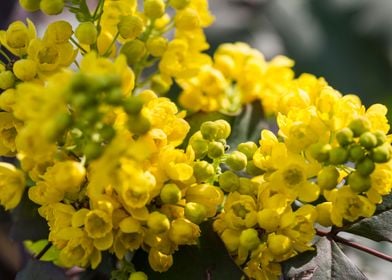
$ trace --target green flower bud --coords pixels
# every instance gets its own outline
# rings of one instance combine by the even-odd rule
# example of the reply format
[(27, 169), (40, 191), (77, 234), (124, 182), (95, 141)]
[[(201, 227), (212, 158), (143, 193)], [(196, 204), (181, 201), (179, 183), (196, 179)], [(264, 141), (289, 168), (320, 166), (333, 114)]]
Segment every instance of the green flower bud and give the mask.
[(44, 13), (48, 15), (55, 15), (59, 14), (63, 11), (64, 5), (64, 0), (41, 0), (40, 4), (40, 8), (42, 11)]
[(324, 162), (328, 161), (329, 157), (329, 153), (332, 148), (330, 144), (315, 143), (317, 144), (312, 144), (310, 147), (310, 153), (313, 158), (320, 162)]
[(185, 9), (183, 8), (187, 7), (191, 0), (169, 0), (169, 4), (174, 8), (178, 10)]
[(95, 26), (92, 22), (83, 22), (78, 25), (78, 26), (75, 31), (75, 35), (78, 40), (81, 44), (85, 44), (90, 45), (95, 43), (97, 39), (98, 34), (97, 30)]
[(102, 140), (106, 141), (110, 141), (115, 136), (116, 132), (114, 128), (112, 126), (108, 125), (104, 125), (99, 131), (99, 133), (101, 137)]
[(369, 175), (373, 172), (375, 168), (375, 164), (369, 157), (365, 157), (365, 158), (358, 162), (355, 167), (358, 172), (362, 175), (365, 176)]
[(353, 138), (354, 134), (352, 130), (349, 128), (344, 128), (337, 132), (336, 137), (336, 138), (338, 142), (341, 146), (346, 146), (353, 142)]
[(228, 155), (227, 156), (226, 160), (225, 158), (225, 162), (229, 167), (231, 169), (237, 171), (243, 170), (246, 167), (247, 163), (247, 159), (246, 155), (238, 151), (235, 151)]
[(371, 180), (369, 176), (364, 176), (359, 173), (360, 172), (354, 171), (348, 177), (348, 183), (350, 186), (350, 187), (354, 192), (359, 193), (365, 192), (369, 190), (371, 186)]
[(46, 32), (45, 30), (44, 40), (48, 40), (55, 43), (55, 44), (59, 44), (67, 42), (71, 37), (73, 33), (71, 24), (66, 21), (62, 20), (58, 21), (56, 21), (49, 24), (47, 27)]
[(128, 280), (148, 280), (148, 276), (143, 272), (142, 271), (138, 271), (136, 272), (132, 272)]
[(229, 136), (231, 132), (231, 127), (229, 123), (227, 121), (220, 119), (221, 120), (216, 120), (215, 123), (216, 124), (218, 128), (217, 135), (216, 134), (217, 139), (227, 139)]
[(4, 71), (0, 72), (0, 89), (7, 90), (5, 89), (12, 88), (14, 85), (15, 81), (15, 77), (12, 71), (6, 70), (8, 71)]
[(194, 202), (190, 202), (185, 205), (184, 214), (185, 218), (195, 224), (199, 224), (205, 220), (207, 216), (207, 210), (205, 206), (199, 203)]
[(137, 135), (142, 135), (146, 133), (150, 130), (151, 126), (151, 123), (148, 118), (140, 114), (135, 116), (133, 115), (129, 115), (128, 118), (128, 127), (131, 132)]
[(98, 158), (102, 153), (102, 146), (98, 143), (90, 142), (86, 144), (83, 150), (83, 154), (86, 156), (87, 160), (92, 160)]
[(146, 53), (146, 48), (144, 42), (141, 41), (137, 39), (134, 40), (130, 41), (129, 41), (125, 43), (122, 47), (120, 51), (120, 53), (124, 54), (127, 60), (127, 65), (131, 66), (135, 64), (143, 58)]
[(257, 176), (261, 175), (265, 173), (265, 171), (259, 168), (254, 164), (253, 160), (249, 160), (247, 163), (246, 170), (247, 173), (252, 176)]
[(121, 89), (122, 88), (113, 88), (107, 92), (105, 97), (105, 101), (109, 104), (113, 105), (117, 105), (121, 104), (121, 102), (123, 98), (123, 93)]
[(360, 135), (359, 142), (364, 148), (369, 149), (374, 147), (377, 146), (377, 142), (378, 142), (377, 138), (373, 133), (369, 132), (365, 132)]
[(320, 170), (320, 171), (317, 176), (317, 184), (321, 187), (319, 188), (330, 190), (334, 188), (335, 188), (338, 183), (339, 176), (339, 172), (335, 166), (327, 166)]
[(46, 131), (47, 136), (50, 141), (54, 141), (65, 132), (65, 130), (71, 126), (72, 122), (72, 116), (67, 113), (61, 113), (56, 116), (55, 117), (55, 121), (53, 122), (53, 126), (51, 126), (49, 130), (48, 128)]
[(240, 185), (238, 189), (237, 190), (240, 194), (249, 195), (253, 195), (256, 191), (257, 193), (258, 184), (254, 182), (248, 178), (242, 177), (239, 178), (240, 182)]
[(250, 160), (253, 158), (253, 154), (256, 152), (257, 148), (257, 144), (251, 141), (247, 141), (249, 142), (241, 143), (239, 144), (237, 148), (237, 150), (241, 152), (246, 155), (248, 160)]
[(213, 141), (208, 144), (208, 157), (212, 159), (221, 157), (224, 153), (225, 151), (225, 147), (224, 146), (221, 142)]
[(190, 144), (192, 147), (195, 153), (195, 157), (198, 159), (202, 159), (203, 158), (207, 155), (209, 143), (206, 140), (202, 139), (192, 139), (191, 137), (190, 142)]
[(29, 12), (34, 12), (40, 9), (40, 4), (41, 0), (19, 0), (19, 3), (22, 8)]
[(143, 31), (144, 29), (144, 24), (142, 20), (139, 16), (133, 15), (130, 15), (126, 16), (121, 16), (119, 22), (117, 26), (120, 34), (123, 38), (132, 40), (139, 36)]
[(181, 200), (182, 195), (181, 191), (176, 184), (171, 184), (165, 184), (161, 190), (160, 194), (160, 198), (163, 203), (166, 204), (175, 204), (179, 201)]
[(332, 149), (331, 149), (329, 153), (329, 159), (330, 163), (336, 165), (345, 163), (348, 159), (348, 152), (345, 148), (341, 147), (336, 147)]
[(206, 161), (198, 161), (197, 163), (196, 161), (193, 167), (194, 172), (193, 173), (198, 183), (204, 182), (211, 178), (211, 177), (215, 175), (215, 171), (213, 165), (209, 163)]
[(253, 228), (249, 228), (244, 230), (243, 230), (240, 235), (240, 246), (246, 249), (247, 250), (253, 250), (257, 248), (260, 243), (260, 239), (259, 239), (257, 230)]
[(225, 171), (224, 173), (220, 174), (218, 181), (219, 181), (220, 188), (226, 192), (232, 192), (236, 191), (239, 187), (240, 186), (240, 182), (239, 178), (234, 172), (230, 171)]
[(158, 94), (160, 94), (162, 95), (168, 92), (173, 82), (170, 76), (166, 76), (159, 74), (155, 74), (151, 79), (151, 89)]
[(163, 233), (170, 229), (170, 222), (167, 216), (157, 211), (151, 212), (147, 219), (147, 225), (153, 232), (158, 234)]
[(144, 13), (147, 17), (152, 19), (156, 19), (160, 17), (164, 14), (165, 10), (165, 4), (163, 0), (144, 0)]
[(384, 132), (380, 131), (377, 131), (373, 133), (376, 136), (377, 140), (377, 146), (379, 146), (386, 142), (387, 140), (387, 138)]
[(365, 132), (369, 131), (371, 126), (369, 120), (363, 117), (358, 117), (360, 118), (355, 119), (349, 124), (349, 128), (351, 129), (354, 134), (354, 137), (358, 137)]
[(361, 160), (365, 157), (365, 149), (361, 146), (357, 144), (353, 144), (349, 149), (349, 159), (354, 162), (357, 162)]
[(138, 115), (141, 111), (143, 107), (144, 103), (143, 99), (141, 97), (137, 96), (130, 96), (124, 101), (123, 106), (124, 109), (127, 114), (132, 115)]
[(384, 143), (384, 144), (379, 146), (372, 149), (371, 153), (371, 157), (374, 162), (379, 163), (385, 163), (389, 161), (391, 157), (391, 145), (388, 143)]

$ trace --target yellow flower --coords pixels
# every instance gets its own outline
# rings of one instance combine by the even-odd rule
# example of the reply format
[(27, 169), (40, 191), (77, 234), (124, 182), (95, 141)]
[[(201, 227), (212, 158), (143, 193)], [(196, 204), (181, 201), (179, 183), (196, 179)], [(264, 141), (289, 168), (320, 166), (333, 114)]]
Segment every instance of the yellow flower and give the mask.
[(15, 138), (17, 134), (17, 128), (20, 127), (20, 122), (14, 117), (12, 113), (4, 112), (0, 112), (0, 155), (7, 156), (14, 156), (16, 151)]
[(6, 31), (0, 31), (0, 43), (16, 56), (22, 56), (26, 54), (31, 40), (33, 40), (36, 36), (36, 30), (33, 22), (27, 19), (27, 27), (22, 21), (16, 21), (11, 24)]
[(202, 205), (206, 208), (207, 212), (207, 217), (211, 217), (215, 215), (217, 211), (218, 207), (223, 201), (224, 197), (223, 193), (219, 188), (209, 184), (197, 184), (199, 185), (194, 185), (187, 188), (185, 195), (187, 202), (194, 202), (198, 203)]
[(197, 240), (200, 235), (200, 230), (198, 226), (185, 219), (181, 218), (179, 218), (173, 221), (172, 221), (170, 229), (168, 233), (171, 241), (178, 245), (192, 245), (197, 243)]
[(0, 204), (4, 206), (6, 210), (12, 209), (16, 207), (19, 203), (22, 197), (25, 187), (25, 180), (23, 172), (17, 169), (12, 165), (8, 163), (0, 162)]
[(151, 248), (148, 255), (149, 264), (154, 271), (160, 272), (164, 272), (168, 270), (172, 265), (173, 263), (173, 259), (172, 255), (165, 254), (161, 252), (154, 248)]

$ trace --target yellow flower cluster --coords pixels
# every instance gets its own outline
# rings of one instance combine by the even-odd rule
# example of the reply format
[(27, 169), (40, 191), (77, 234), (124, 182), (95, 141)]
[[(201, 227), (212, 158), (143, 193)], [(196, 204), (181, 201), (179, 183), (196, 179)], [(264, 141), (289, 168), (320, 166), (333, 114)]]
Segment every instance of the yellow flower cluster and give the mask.
[[(29, 11), (41, 10), (47, 14), (58, 14), (66, 7), (80, 22), (74, 30), (69, 23), (60, 20), (49, 24), (42, 38), (37, 37), (34, 23), (17, 21), (0, 33), (0, 44), (9, 52), (0, 52), (8, 62), (0, 65), (0, 156), (15, 157), (19, 162), (18, 168), (8, 163), (0, 163), (0, 202), (7, 210), (17, 207), (25, 191), (31, 201), (39, 205), (39, 214), (47, 220), (50, 230), (48, 239), (58, 251), (58, 264), (66, 267), (79, 266), (96, 268), (101, 261), (102, 252), (108, 251), (121, 260), (135, 250), (146, 250), (152, 270), (166, 272), (173, 264), (173, 254), (183, 245), (197, 244), (200, 233), (199, 223), (214, 218), (214, 228), (237, 263), (251, 280), (278, 279), (281, 274), (280, 263), (307, 250), (311, 250), (317, 226), (338, 227), (374, 214), (376, 207), (392, 189), (391, 140), (385, 106), (377, 104), (366, 109), (355, 95), (343, 95), (329, 86), (324, 79), (306, 73), (294, 79), (291, 60), (280, 55), (267, 63), (261, 53), (243, 43), (222, 44), (212, 57), (202, 52), (209, 48), (203, 30), (214, 22), (206, 0), (98, 0), (93, 11), (84, 0), (67, 1), (59, 0), (20, 0), (20, 5)], [(229, 151), (230, 124), (225, 120), (206, 121), (191, 131), (197, 131), (186, 140), (191, 127), (186, 120), (186, 111), (181, 111), (173, 101), (161, 95), (169, 91), (174, 81), (182, 88), (178, 102), (189, 112), (238, 112), (243, 105), (256, 101), (261, 102), (266, 113), (277, 115), (278, 133), (263, 129), (259, 144), (249, 141), (239, 144), (234, 151)], [(132, 272), (129, 279), (146, 279), (144, 272)]]

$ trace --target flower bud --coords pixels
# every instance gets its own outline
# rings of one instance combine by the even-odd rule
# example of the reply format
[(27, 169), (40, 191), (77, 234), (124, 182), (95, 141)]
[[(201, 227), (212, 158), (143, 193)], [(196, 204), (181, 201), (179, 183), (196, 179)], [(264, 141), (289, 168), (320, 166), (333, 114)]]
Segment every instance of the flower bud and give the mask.
[(182, 196), (181, 191), (176, 184), (167, 184), (162, 187), (160, 194), (160, 198), (164, 204), (175, 204), (180, 200)]
[(316, 207), (317, 215), (317, 223), (318, 223), (323, 226), (326, 227), (332, 226), (331, 216), (332, 208), (332, 202), (324, 202), (320, 204), (319, 203)]
[(140, 114), (135, 116), (131, 115), (128, 116), (128, 127), (131, 132), (137, 135), (142, 135), (146, 133), (150, 130), (151, 126), (151, 123), (148, 118)]
[(185, 218), (195, 224), (199, 224), (205, 220), (207, 216), (207, 212), (206, 208), (202, 204), (194, 202), (190, 202), (185, 205), (184, 214)]
[(198, 183), (204, 182), (211, 178), (211, 177), (215, 175), (215, 171), (213, 165), (209, 163), (206, 161), (198, 161), (197, 163), (196, 161), (193, 167), (194, 172), (193, 173)]
[(173, 263), (173, 259), (172, 255), (168, 255), (161, 252), (154, 248), (151, 248), (149, 252), (148, 259), (150, 265), (153, 270), (159, 272), (164, 272), (168, 270), (172, 265)]
[(354, 134), (352, 130), (349, 128), (344, 128), (337, 132), (336, 137), (336, 138), (338, 142), (341, 146), (346, 146), (352, 143)]
[(71, 24), (66, 21), (62, 20), (58, 21), (56, 21), (49, 24), (45, 32), (44, 39), (44, 40), (48, 40), (54, 42), (55, 44), (59, 44), (67, 42), (69, 40), (73, 33)]
[(144, 13), (148, 18), (155, 19), (159, 18), (164, 14), (165, 10), (165, 4), (163, 0), (144, 0)]
[(154, 233), (159, 234), (165, 232), (170, 229), (170, 222), (167, 216), (159, 212), (155, 211), (149, 214), (147, 221), (147, 225)]
[(41, 0), (40, 4), (40, 8), (42, 11), (44, 13), (48, 15), (55, 15), (59, 14), (63, 11), (64, 5), (64, 0)]
[(132, 272), (128, 280), (148, 280), (148, 276), (143, 272), (142, 271), (138, 271), (136, 272)]
[(248, 160), (250, 160), (253, 158), (253, 154), (256, 152), (257, 148), (257, 144), (251, 141), (247, 141), (249, 142), (241, 143), (239, 144), (237, 148), (237, 150), (241, 152), (246, 155)]
[(330, 190), (336, 187), (337, 183), (338, 183), (339, 173), (336, 167), (334, 166), (327, 166), (320, 170), (320, 171), (317, 176), (317, 184), (321, 187), (319, 188)]
[(371, 180), (369, 176), (364, 176), (359, 173), (360, 172), (354, 171), (348, 177), (348, 183), (350, 186), (350, 187), (354, 192), (359, 193), (365, 192), (369, 190), (371, 186)]
[(357, 144), (353, 144), (349, 149), (349, 159), (354, 162), (357, 162), (361, 160), (365, 157), (365, 149), (361, 146)]
[(184, 9), (190, 2), (192, 0), (169, 0), (169, 4), (174, 8), (178, 10)]
[(239, 243), (239, 232), (228, 228), (224, 230), (221, 236), (221, 238), (229, 252), (235, 252), (237, 249), (238, 251)]
[(356, 170), (362, 175), (365, 176), (369, 175), (373, 172), (375, 168), (375, 164), (369, 157), (365, 157), (365, 158), (358, 162), (355, 166)]
[(216, 121), (209, 121), (205, 122), (201, 125), (200, 130), (205, 140), (215, 140), (226, 139), (230, 135), (231, 129), (230, 125), (227, 121), (223, 120), (218, 120)]
[(92, 160), (98, 158), (102, 153), (102, 147), (98, 143), (90, 142), (86, 144), (83, 150), (84, 155), (85, 155), (88, 160)]
[(31, 80), (36, 76), (37, 72), (37, 66), (36, 62), (30, 59), (21, 59), (17, 61), (16, 61), (13, 66), (13, 71), (16, 77), (21, 80), (23, 81), (27, 81)]
[(257, 248), (260, 243), (260, 239), (259, 239), (257, 230), (253, 228), (249, 228), (244, 230), (243, 230), (240, 235), (240, 246), (246, 249), (247, 250), (253, 250)]
[(127, 62), (128, 65), (131, 66), (135, 64), (143, 58), (146, 53), (146, 48), (144, 42), (141, 41), (137, 39), (131, 41), (129, 41), (124, 44), (121, 49), (120, 52), (126, 56)]
[(352, 131), (354, 135), (354, 137), (358, 137), (365, 132), (370, 130), (370, 124), (369, 120), (363, 117), (359, 117), (359, 118), (353, 120), (349, 125), (349, 127)]
[(151, 79), (151, 89), (158, 94), (160, 94), (162, 95), (168, 92), (172, 84), (173, 83), (171, 78), (168, 76), (160, 74), (155, 74)]
[(231, 127), (229, 123), (226, 121), (222, 119), (218, 120), (216, 120), (215, 123), (216, 124), (218, 129), (217, 134), (217, 139), (227, 139), (230, 135), (231, 131)]
[(329, 153), (329, 159), (330, 163), (336, 165), (345, 163), (348, 159), (348, 152), (345, 148), (341, 147), (336, 147), (332, 149), (331, 149)]
[(320, 162), (326, 162), (329, 158), (329, 153), (332, 148), (330, 144), (329, 144), (315, 143), (317, 144), (312, 144), (310, 147), (310, 153), (313, 158)]
[(19, 3), (22, 8), (29, 12), (34, 12), (40, 9), (40, 4), (41, 0), (19, 0)]
[(252, 195), (255, 193), (257, 193), (258, 185), (256, 182), (254, 182), (248, 178), (244, 177), (240, 177), (240, 185), (238, 189), (237, 190), (240, 194), (251, 195)]
[(168, 41), (167, 39), (161, 36), (157, 36), (159, 37), (153, 37), (147, 40), (146, 45), (147, 50), (152, 56), (157, 57), (161, 57), (167, 49)]
[(249, 160), (247, 163), (246, 170), (247, 173), (252, 176), (257, 176), (261, 175), (265, 173), (265, 171), (259, 168), (254, 164), (253, 160)]
[(144, 24), (142, 20), (139, 16), (133, 15), (130, 15), (126, 16), (121, 16), (119, 22), (117, 26), (120, 34), (123, 38), (132, 40), (134, 39), (142, 33), (144, 29)]
[(97, 39), (98, 34), (97, 30), (95, 26), (92, 22), (83, 22), (78, 25), (78, 26), (75, 31), (75, 35), (78, 40), (82, 44), (90, 45), (95, 43)]
[(185, 219), (181, 218), (174, 220), (171, 225), (171, 227), (169, 231), (169, 236), (170, 240), (179, 245), (191, 245), (196, 243), (197, 239), (200, 235), (200, 228), (196, 225)]
[(235, 151), (230, 154), (227, 157), (225, 161), (226, 164), (233, 170), (238, 171), (242, 170), (246, 167), (247, 163), (247, 159), (246, 155), (238, 151)]
[(127, 114), (132, 115), (138, 115), (141, 111), (143, 107), (144, 103), (142, 98), (139, 96), (130, 96), (124, 101), (123, 106), (124, 109)]
[(387, 141), (387, 138), (384, 132), (380, 131), (377, 131), (373, 133), (376, 136), (377, 140), (377, 146), (379, 146), (383, 144), (383, 143)]
[(391, 157), (391, 145), (388, 143), (386, 143), (384, 144), (372, 149), (371, 153), (371, 157), (374, 162), (377, 163), (385, 163), (389, 161)]
[(14, 85), (15, 81), (15, 77), (13, 73), (11, 71), (7, 70), (8, 71), (4, 71), (0, 72), (0, 89), (7, 90), (5, 89), (12, 88)]
[(267, 245), (273, 255), (277, 256), (281, 256), (287, 254), (292, 248), (292, 243), (289, 237), (282, 235), (273, 233), (268, 235)]
[(175, 24), (176, 28), (184, 30), (190, 30), (188, 31), (194, 30), (200, 28), (201, 22), (198, 12), (194, 9), (190, 8), (186, 8), (186, 9), (179, 11), (176, 15), (175, 20)]
[(224, 155), (225, 149), (224, 145), (220, 142), (216, 141), (213, 141), (208, 144), (208, 157), (212, 159), (218, 158)]
[(372, 133), (368, 131), (369, 132), (365, 132), (360, 135), (359, 142), (364, 148), (368, 149), (372, 148), (376, 146), (378, 141), (377, 142), (377, 137)]
[(219, 181), (219, 185), (222, 190), (226, 192), (232, 192), (236, 191), (239, 187), (240, 186), (240, 182), (239, 178), (234, 172), (230, 171), (226, 171), (220, 175), (218, 181)]

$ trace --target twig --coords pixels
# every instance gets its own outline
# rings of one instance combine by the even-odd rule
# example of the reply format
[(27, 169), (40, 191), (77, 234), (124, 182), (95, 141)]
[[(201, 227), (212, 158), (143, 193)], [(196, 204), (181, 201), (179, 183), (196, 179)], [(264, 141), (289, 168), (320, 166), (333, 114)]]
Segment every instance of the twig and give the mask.
[(41, 259), (46, 252), (52, 247), (52, 243), (50, 242), (49, 241), (47, 245), (46, 243), (46, 245), (35, 257), (35, 259), (39, 260), (40, 259)]
[(322, 236), (324, 236), (335, 241), (354, 248), (375, 256), (387, 261), (392, 262), (392, 256), (385, 254), (374, 249), (368, 247), (364, 245), (351, 241), (339, 236), (332, 232), (328, 232), (317, 229), (317, 235)]

